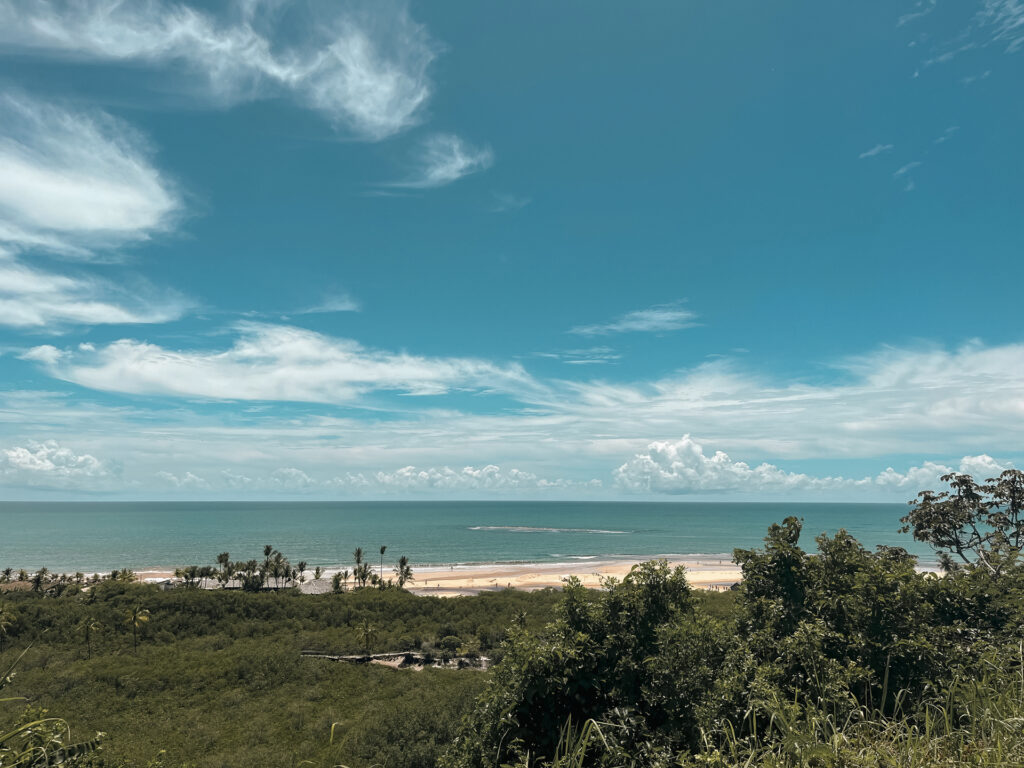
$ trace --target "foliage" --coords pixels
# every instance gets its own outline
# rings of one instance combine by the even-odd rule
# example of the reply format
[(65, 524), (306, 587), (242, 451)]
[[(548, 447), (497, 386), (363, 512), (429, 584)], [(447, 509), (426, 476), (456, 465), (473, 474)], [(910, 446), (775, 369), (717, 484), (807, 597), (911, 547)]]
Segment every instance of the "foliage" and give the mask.
[(570, 578), (557, 619), (537, 635), (525, 629), (512, 632), (502, 661), (448, 759), (448, 765), (491, 765), (527, 759), (528, 755), (553, 756), (567, 722), (583, 723), (591, 719), (615, 722), (613, 750), (650, 756), (685, 745), (695, 735), (695, 704), (713, 679), (713, 668), (722, 655), (714, 639), (725, 629), (719, 620), (696, 614), (682, 567), (671, 570), (664, 561), (639, 564), (619, 583), (610, 580), (602, 593), (587, 590)]
[[(347, 654), (362, 651), (361, 625), (364, 620), (376, 630), (373, 647), (391, 651), (402, 645), (428, 649), (451, 633), (480, 645), (492, 658), (515, 617), (526, 611), (529, 626), (537, 628), (550, 618), (559, 595), (550, 591), (530, 594), (509, 591), (459, 599), (417, 597), (400, 590), (363, 590), (336, 595), (184, 589), (163, 592), (152, 586), (105, 580), (83, 593), (54, 596), (27, 591), (7, 593), (3, 605), (16, 616), (2, 661), (26, 651), (11, 691), (30, 698), (33, 705), (64, 713), (73, 733), (107, 732), (99, 759), (107, 766), (148, 764), (163, 749), (167, 766), (296, 765), (305, 759), (320, 765), (368, 766), (381, 763), (373, 754), (390, 747), (394, 766), (400, 754), (416, 755), (420, 765), (434, 764), (483, 684), (486, 674), (477, 671), (431, 670), (416, 672), (301, 658), (301, 649)], [(149, 610), (150, 620), (140, 627), (137, 655), (132, 652), (132, 625), (125, 620), (138, 606)], [(11, 729), (18, 720), (18, 708), (0, 706), (0, 733)], [(329, 739), (333, 723), (338, 723), (333, 744)]]
[(940, 492), (922, 491), (912, 503), (912, 510), (902, 519), (904, 532), (911, 531), (917, 540), (929, 543), (938, 553), (945, 570), (950, 571), (960, 566), (977, 564), (996, 576), (1018, 556), (1024, 543), (1024, 470), (1006, 470), (998, 477), (979, 483), (967, 474), (948, 474), (940, 478), (949, 485), (949, 490)]

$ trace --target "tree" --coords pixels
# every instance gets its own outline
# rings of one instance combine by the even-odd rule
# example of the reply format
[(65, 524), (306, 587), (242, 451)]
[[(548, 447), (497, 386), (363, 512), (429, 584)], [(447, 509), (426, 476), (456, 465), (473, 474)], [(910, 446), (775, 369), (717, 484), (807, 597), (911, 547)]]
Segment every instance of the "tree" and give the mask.
[(0, 652), (3, 651), (5, 642), (9, 634), (10, 629), (15, 623), (17, 618), (13, 611), (6, 606), (0, 605)]
[(383, 561), (385, 552), (387, 548), (386, 545), (381, 545), (379, 550), (380, 554), (380, 563), (379, 578), (379, 582), (382, 588), (384, 584), (383, 573)]
[(304, 583), (305, 579), (304, 575), (307, 568), (307, 561), (300, 561), (297, 565), (297, 570), (298, 576), (300, 583)]
[(91, 639), (93, 634), (102, 630), (102, 625), (96, 620), (90, 617), (86, 617), (79, 623), (78, 628), (83, 634), (87, 647), (87, 657), (91, 659)]
[(948, 572), (965, 565), (978, 564), (993, 575), (998, 575), (1018, 557), (1024, 544), (1024, 471), (1007, 469), (997, 478), (990, 478), (980, 485), (968, 474), (950, 473), (940, 479), (949, 486), (949, 490), (937, 493), (929, 490), (920, 492), (916, 500), (909, 502), (912, 508), (902, 519), (902, 532), (911, 532), (916, 540), (928, 543), (938, 554), (942, 567)]
[(399, 559), (394, 570), (399, 588), (404, 588), (405, 584), (414, 581), (413, 572), (407, 557), (403, 555)]
[(318, 580), (322, 577), (324, 570), (321, 566), (316, 566), (314, 570), (314, 580)]
[(49, 572), (47, 568), (44, 567), (35, 572), (31, 580), (32, 586), (32, 590), (38, 592), (42, 592), (47, 583)]
[(376, 627), (369, 623), (369, 620), (364, 618), (361, 622), (357, 630), (361, 641), (361, 646), (367, 654), (370, 652), (377, 633)]
[[(688, 698), (670, 685), (672, 680), (688, 686), (682, 693), (689, 694), (711, 679), (721, 656), (714, 643), (692, 644), (693, 653), (667, 672), (661, 663), (662, 637), (679, 627), (698, 626), (697, 639), (716, 638), (715, 627), (688, 620), (693, 611), (683, 568), (670, 569), (665, 560), (636, 565), (621, 582), (609, 578), (604, 593), (585, 589), (577, 578), (567, 579), (558, 619), (536, 636), (518, 627), (511, 628), (503, 659), (464, 726), (450, 765), (481, 767), (489, 765), (542, 765), (553, 758), (567, 722), (578, 727), (591, 719), (612, 725), (605, 732), (611, 750), (613, 739), (637, 758), (635, 765), (670, 764), (663, 756), (639, 755), (647, 743), (664, 743), (667, 748), (679, 748), (674, 733), (687, 738), (696, 730), (696, 711), (701, 702), (698, 696)], [(666, 718), (665, 700), (677, 699), (673, 720)], [(609, 756), (609, 765), (627, 764), (619, 752)]]
[(2, 572), (2, 578), (0, 578), (0, 582), (7, 583), (11, 581), (12, 577), (13, 569), (10, 567), (5, 567)]
[(149, 621), (150, 615), (149, 610), (137, 605), (133, 610), (128, 613), (126, 621), (131, 626), (133, 635), (133, 651), (137, 652), (137, 645), (138, 633), (145, 625)]
[(218, 582), (224, 587), (230, 582), (234, 574), (235, 566), (231, 561), (229, 552), (224, 552), (217, 555), (216, 561), (220, 567), (217, 577)]

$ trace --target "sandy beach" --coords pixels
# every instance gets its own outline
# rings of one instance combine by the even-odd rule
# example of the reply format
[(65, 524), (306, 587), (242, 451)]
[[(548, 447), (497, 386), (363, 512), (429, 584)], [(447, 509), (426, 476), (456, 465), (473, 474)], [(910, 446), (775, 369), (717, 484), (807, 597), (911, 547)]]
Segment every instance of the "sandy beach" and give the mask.
[[(575, 575), (587, 588), (598, 588), (605, 577), (623, 578), (638, 561), (624, 560), (589, 560), (569, 563), (511, 563), (505, 564), (429, 566), (414, 569), (415, 580), (407, 588), (410, 592), (420, 595), (449, 596), (469, 595), (510, 588), (529, 591), (552, 587), (561, 587), (565, 579)], [(669, 559), (670, 566), (685, 566), (691, 587), (703, 589), (726, 589), (741, 579), (740, 567), (723, 558)], [(140, 581), (155, 582), (173, 578), (173, 571), (165, 569), (144, 569), (136, 572), (136, 576)], [(299, 589), (304, 592), (316, 592), (329, 591), (330, 580), (335, 571), (329, 569), (319, 581), (307, 580)]]
[[(564, 579), (575, 576), (587, 587), (598, 588), (603, 578), (612, 577), (620, 579), (626, 575), (636, 562), (617, 561), (585, 561), (577, 563), (540, 563), (438, 568), (416, 570), (416, 580), (410, 588), (413, 593), (427, 595), (466, 595), (506, 588), (511, 588), (529, 591), (551, 587), (560, 587)], [(694, 588), (713, 589), (725, 589), (741, 579), (740, 568), (726, 559), (670, 560), (671, 567), (681, 565), (686, 568), (688, 581)]]

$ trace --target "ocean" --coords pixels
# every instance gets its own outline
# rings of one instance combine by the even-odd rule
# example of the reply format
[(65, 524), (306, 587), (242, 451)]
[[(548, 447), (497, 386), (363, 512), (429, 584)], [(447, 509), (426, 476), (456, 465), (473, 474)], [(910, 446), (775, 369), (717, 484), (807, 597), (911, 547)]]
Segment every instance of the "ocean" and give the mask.
[(294, 563), (304, 559), (311, 567), (350, 566), (354, 547), (362, 546), (370, 562), (378, 561), (380, 545), (387, 545), (386, 564), (406, 554), (415, 568), (430, 565), (512, 563), (546, 563), (698, 555), (730, 557), (733, 549), (759, 546), (769, 525), (791, 514), (804, 519), (803, 547), (814, 549), (814, 535), (845, 528), (869, 548), (880, 544), (902, 546), (928, 564), (934, 560), (930, 550), (898, 531), (904, 504), (553, 502), (441, 502), (0, 502), (0, 567), (34, 569), (45, 567), (57, 572), (102, 572), (125, 567), (137, 570), (214, 563), (217, 553), (228, 551), (234, 560), (262, 559), (263, 546), (270, 543)]

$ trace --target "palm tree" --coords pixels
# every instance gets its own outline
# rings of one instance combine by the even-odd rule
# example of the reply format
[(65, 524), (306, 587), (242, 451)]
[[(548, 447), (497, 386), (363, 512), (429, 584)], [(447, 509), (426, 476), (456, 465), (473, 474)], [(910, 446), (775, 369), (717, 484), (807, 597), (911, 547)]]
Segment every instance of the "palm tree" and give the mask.
[(5, 606), (0, 606), (0, 652), (3, 651), (4, 642), (8, 636), (10, 628), (15, 622), (17, 618), (13, 611)]
[(323, 569), (321, 566), (317, 566), (314, 570), (314, 580), (318, 580), (322, 577), (323, 573)]
[(128, 615), (125, 622), (131, 625), (133, 633), (133, 651), (137, 652), (137, 638), (138, 632), (150, 618), (150, 612), (146, 609), (140, 606), (136, 606)]
[(369, 623), (368, 619), (363, 618), (358, 630), (364, 652), (369, 653), (371, 649), (373, 641), (377, 633), (377, 629)]
[(91, 640), (92, 634), (102, 630), (102, 625), (94, 619), (86, 617), (79, 623), (78, 628), (84, 635), (87, 646), (87, 657), (91, 659)]
[(43, 567), (38, 570), (32, 577), (32, 590), (35, 591), (41, 592), (47, 581), (47, 578), (49, 573), (47, 568)]
[(385, 544), (380, 547), (380, 569), (379, 576), (381, 588), (383, 588), (384, 583), (383, 576), (383, 562), (384, 554), (387, 548)]
[(5, 583), (10, 582), (12, 576), (13, 570), (10, 566), (3, 569), (1, 582)]
[(24, 569), (20, 569), (18, 573), (18, 581), (23, 582), (28, 581), (29, 577), (28, 572)]
[(217, 576), (218, 580), (224, 588), (232, 577), (234, 569), (230, 559), (230, 555), (227, 551), (217, 555), (216, 561), (221, 568)]
[(297, 565), (297, 569), (300, 583), (304, 583), (305, 579), (304, 574), (307, 569), (307, 565), (306, 561), (300, 561)]
[(394, 570), (399, 588), (404, 588), (405, 584), (414, 580), (413, 572), (407, 557), (403, 555), (400, 558)]
[(363, 570), (363, 551), (361, 547), (358, 547), (354, 550), (353, 555), (355, 562), (355, 566), (353, 573), (356, 582), (365, 585), (365, 581), (362, 581), (361, 577)]
[(347, 583), (350, 576), (350, 572), (348, 569), (344, 569), (339, 574), (341, 582), (343, 589), (347, 589)]

